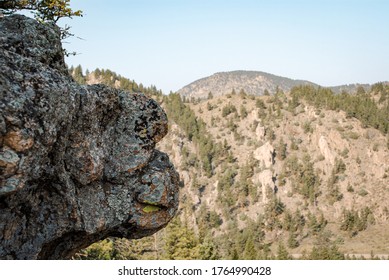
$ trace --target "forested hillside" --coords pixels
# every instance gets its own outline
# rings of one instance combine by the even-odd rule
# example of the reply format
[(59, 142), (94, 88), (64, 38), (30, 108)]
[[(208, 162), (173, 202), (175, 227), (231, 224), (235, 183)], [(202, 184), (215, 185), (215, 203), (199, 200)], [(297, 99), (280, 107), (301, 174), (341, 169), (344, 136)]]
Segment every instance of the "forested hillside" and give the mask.
[(384, 83), (375, 84), (367, 91), (361, 86), (355, 94), (335, 94), (329, 89), (305, 85), (293, 87), (289, 92), (268, 90), (269, 95), (261, 96), (248, 95), (245, 91), (229, 91), (218, 97), (209, 92), (206, 99), (188, 98), (182, 99), (179, 94), (164, 95), (153, 86), (147, 87), (120, 76), (109, 70), (100, 70), (84, 73), (80, 66), (70, 70), (75, 80), (81, 83), (103, 83), (133, 92), (141, 91), (157, 100), (166, 110), (170, 123), (170, 131), (158, 148), (167, 153), (181, 176), (180, 209), (178, 216), (164, 229), (153, 236), (139, 240), (109, 239), (95, 244), (77, 254), (74, 258), (89, 259), (285, 259), (293, 258), (322, 259), (367, 258), (386, 257), (389, 252), (389, 86)]

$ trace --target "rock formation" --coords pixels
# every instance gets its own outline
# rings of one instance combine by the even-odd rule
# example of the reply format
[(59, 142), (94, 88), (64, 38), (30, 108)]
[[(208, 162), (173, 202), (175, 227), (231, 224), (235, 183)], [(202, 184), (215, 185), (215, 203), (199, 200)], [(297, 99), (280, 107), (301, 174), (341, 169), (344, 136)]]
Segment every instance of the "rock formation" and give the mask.
[(329, 145), (325, 136), (321, 135), (319, 140), (318, 143), (320, 150), (321, 153), (327, 161), (328, 160), (331, 164), (332, 165), (334, 165), (335, 161), (335, 157), (332, 152), (330, 148), (329, 149)]
[(254, 158), (263, 164), (263, 167), (268, 168), (270, 168), (274, 163), (275, 154), (275, 150), (273, 146), (269, 143), (271, 142), (266, 142), (265, 144), (258, 148), (254, 151)]
[(59, 259), (71, 257), (74, 252), (108, 236), (131, 238), (138, 238), (152, 234), (165, 226), (174, 215), (178, 206), (178, 193), (179, 177), (166, 155), (154, 149), (156, 143), (167, 134), (167, 116), (156, 102), (139, 93), (128, 93), (101, 85), (81, 86), (74, 82), (68, 73), (64, 60), (58, 28), (18, 15), (0, 18), (0, 208), (0, 259)]

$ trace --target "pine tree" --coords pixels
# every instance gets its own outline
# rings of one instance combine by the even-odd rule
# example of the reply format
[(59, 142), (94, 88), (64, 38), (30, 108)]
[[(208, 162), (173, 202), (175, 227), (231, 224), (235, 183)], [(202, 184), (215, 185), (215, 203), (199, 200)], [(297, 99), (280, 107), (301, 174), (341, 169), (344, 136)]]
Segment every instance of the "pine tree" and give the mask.
[(304, 198), (309, 199), (310, 204), (314, 204), (316, 201), (316, 199), (319, 194), (317, 188), (320, 183), (320, 181), (319, 177), (315, 171), (314, 168), (313, 164), (310, 160), (310, 159), (309, 155), (305, 155), (307, 156), (304, 156), (303, 164), (299, 169), (299, 181), (300, 187), (299, 191), (301, 195), (303, 195)]
[(291, 259), (291, 255), (290, 257), (289, 253), (282, 242), (281, 241), (278, 245), (277, 254), (277, 259), (280, 260), (286, 260)]
[(284, 141), (282, 137), (281, 138), (277, 146), (277, 158), (281, 160), (284, 160), (287, 156), (287, 146)]
[(253, 237), (251, 236), (250, 235), (246, 241), (243, 254), (243, 259), (246, 260), (255, 260), (257, 256), (258, 253), (255, 247)]
[(83, 71), (81, 65), (79, 65), (74, 69), (73, 73), (73, 77), (76, 82), (80, 84), (86, 84), (86, 80), (84, 74), (83, 76)]
[(294, 233), (289, 233), (288, 239), (287, 242), (288, 247), (292, 249), (297, 248), (299, 245), (299, 243), (296, 238), (296, 234)]
[(198, 259), (199, 255), (198, 241), (193, 230), (188, 227), (184, 222), (183, 224), (177, 216), (169, 224), (165, 229), (164, 244), (164, 251), (163, 258), (173, 260), (183, 260)]
[(240, 114), (242, 119), (246, 118), (248, 115), (248, 114), (247, 110), (244, 105), (241, 105), (240, 110)]
[(202, 244), (199, 245), (199, 259), (204, 260), (216, 260), (220, 259), (220, 255), (218, 253), (218, 248), (215, 244), (212, 237), (211, 236), (207, 236), (202, 243)]
[(341, 260), (345, 258), (344, 254), (340, 252), (339, 248), (338, 247), (335, 242), (331, 240), (332, 234), (332, 233), (328, 231), (324, 231), (319, 234), (316, 239), (315, 244), (311, 251), (309, 255), (309, 259), (316, 260)]

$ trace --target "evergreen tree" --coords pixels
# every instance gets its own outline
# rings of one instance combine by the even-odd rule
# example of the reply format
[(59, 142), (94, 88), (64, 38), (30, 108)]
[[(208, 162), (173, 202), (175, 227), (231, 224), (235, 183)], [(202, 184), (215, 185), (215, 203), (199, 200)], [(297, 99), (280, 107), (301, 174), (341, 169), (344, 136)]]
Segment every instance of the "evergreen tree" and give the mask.
[(296, 234), (294, 233), (289, 233), (288, 239), (287, 242), (288, 247), (292, 249), (297, 248), (299, 245), (299, 243), (296, 238)]
[(309, 199), (310, 203), (313, 204), (316, 202), (316, 198), (320, 195), (317, 189), (320, 183), (320, 181), (319, 177), (315, 171), (314, 168), (313, 164), (310, 160), (310, 159), (309, 155), (305, 155), (303, 161), (303, 165), (299, 165), (298, 168), (298, 182), (300, 185), (299, 192), (304, 198)]
[(328, 231), (324, 231), (317, 236), (314, 247), (312, 249), (309, 255), (309, 259), (316, 260), (340, 260), (345, 259), (345, 257), (343, 253), (341, 253), (337, 245), (334, 241), (331, 240), (332, 233)]
[(202, 244), (199, 245), (199, 259), (204, 260), (216, 260), (220, 259), (220, 255), (218, 253), (218, 248), (215, 244), (212, 237), (211, 236), (207, 236), (202, 243)]
[(277, 158), (281, 160), (284, 160), (287, 156), (287, 146), (284, 141), (283, 138), (281, 138), (276, 148), (277, 148)]
[(282, 242), (281, 241), (278, 245), (277, 254), (277, 259), (280, 260), (286, 260), (291, 259), (291, 255), (290, 257), (289, 253)]
[(357, 89), (356, 93), (359, 95), (362, 95), (366, 93), (365, 89), (361, 86), (358, 86)]
[(80, 84), (86, 84), (86, 79), (84, 75), (83, 76), (83, 71), (81, 65), (78, 65), (75, 69), (74, 67), (73, 73), (74, 74), (72, 74), (75, 81)]
[(247, 240), (246, 241), (243, 254), (243, 259), (246, 260), (255, 260), (257, 256), (258, 253), (255, 247), (253, 238), (251, 237), (253, 236), (249, 236)]
[(244, 98), (247, 96), (247, 95), (243, 88), (242, 88), (239, 93), (240, 96)]
[(241, 105), (240, 110), (240, 114), (242, 119), (246, 118), (248, 115), (248, 114), (247, 110), (244, 105)]
[(183, 260), (198, 259), (199, 255), (198, 241), (197, 240), (194, 231), (188, 227), (184, 222), (183, 224), (177, 216), (169, 223), (165, 230), (164, 243), (164, 253), (162, 257), (165, 259), (174, 260)]

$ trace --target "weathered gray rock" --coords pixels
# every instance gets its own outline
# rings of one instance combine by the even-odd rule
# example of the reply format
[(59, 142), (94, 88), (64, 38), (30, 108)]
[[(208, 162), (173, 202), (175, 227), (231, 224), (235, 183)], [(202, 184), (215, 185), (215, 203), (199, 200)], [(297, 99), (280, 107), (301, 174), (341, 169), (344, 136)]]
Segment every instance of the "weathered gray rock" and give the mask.
[(76, 84), (68, 74), (64, 61), (59, 32), (55, 26), (44, 25), (23, 16), (14, 15), (0, 19), (0, 219), (0, 259), (55, 259), (68, 258), (78, 250), (92, 243), (110, 236), (130, 238), (138, 238), (152, 234), (165, 226), (174, 215), (178, 206), (178, 193), (179, 177), (166, 155), (154, 149), (155, 144), (167, 134), (167, 119), (165, 113), (155, 101), (142, 94), (125, 92), (101, 85), (83, 86)]

